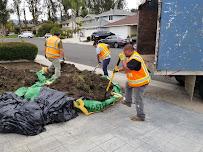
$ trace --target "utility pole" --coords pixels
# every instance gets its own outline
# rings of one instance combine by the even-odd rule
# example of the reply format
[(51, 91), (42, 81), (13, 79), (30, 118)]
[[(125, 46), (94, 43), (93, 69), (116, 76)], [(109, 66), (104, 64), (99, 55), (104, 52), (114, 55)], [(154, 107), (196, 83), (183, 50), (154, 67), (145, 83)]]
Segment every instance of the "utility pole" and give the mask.
[(26, 12), (25, 7), (25, 3), (24, 1), (23, 11), (24, 19), (24, 23), (27, 31), (27, 25)]
[(114, 10), (117, 9), (118, 9), (119, 0), (115, 0), (114, 3)]

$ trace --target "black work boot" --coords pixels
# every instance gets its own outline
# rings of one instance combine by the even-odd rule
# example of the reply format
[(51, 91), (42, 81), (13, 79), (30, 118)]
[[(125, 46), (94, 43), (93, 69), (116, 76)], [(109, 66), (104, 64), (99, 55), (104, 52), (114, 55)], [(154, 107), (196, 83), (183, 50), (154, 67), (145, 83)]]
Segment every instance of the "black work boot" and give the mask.
[(131, 107), (131, 103), (127, 102), (125, 101), (127, 100), (124, 100), (123, 99), (122, 104), (126, 106)]
[(135, 116), (133, 116), (129, 118), (133, 121), (145, 121), (145, 117)]

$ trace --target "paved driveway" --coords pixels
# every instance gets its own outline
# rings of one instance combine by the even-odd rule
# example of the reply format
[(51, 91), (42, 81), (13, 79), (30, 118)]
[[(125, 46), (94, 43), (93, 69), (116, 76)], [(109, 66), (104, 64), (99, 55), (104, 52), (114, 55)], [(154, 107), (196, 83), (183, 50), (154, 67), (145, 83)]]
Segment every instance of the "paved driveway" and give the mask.
[(135, 107), (129, 108), (119, 103), (100, 113), (97, 113), (87, 117), (82, 114), (77, 118), (65, 123), (51, 125), (47, 126), (47, 131), (38, 135), (33, 137), (29, 137), (13, 134), (0, 134), (0, 152), (38, 152), (36, 151), (44, 152), (136, 152), (203, 152), (203, 114), (198, 113), (180, 108), (170, 104), (154, 100), (155, 99), (145, 98), (145, 103), (147, 118), (146, 122), (134, 122), (129, 119), (129, 116), (135, 115)]

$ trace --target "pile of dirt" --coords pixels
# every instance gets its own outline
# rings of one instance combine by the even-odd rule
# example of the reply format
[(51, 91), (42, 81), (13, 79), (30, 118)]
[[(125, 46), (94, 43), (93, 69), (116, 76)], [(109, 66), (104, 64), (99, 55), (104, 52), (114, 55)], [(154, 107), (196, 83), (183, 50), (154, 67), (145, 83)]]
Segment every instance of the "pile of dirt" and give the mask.
[[(108, 92), (108, 96), (105, 96), (105, 91), (108, 84), (109, 80), (108, 80), (100, 75), (95, 74), (90, 71), (85, 70), (83, 71), (78, 70), (75, 66), (76, 65), (68, 64), (64, 64), (62, 68), (62, 74), (60, 78), (56, 80), (53, 84), (49, 86), (50, 88), (65, 92), (68, 95), (73, 97), (77, 99), (81, 97), (85, 97), (83, 98), (88, 99), (100, 100), (100, 101), (104, 100), (109, 97), (110, 94)], [(112, 85), (111, 87), (110, 91), (112, 89)]]
[(28, 87), (32, 85), (37, 81), (37, 77), (35, 73), (36, 71), (40, 69), (40, 66), (36, 64), (30, 63), (12, 63), (10, 64), (0, 64), (0, 85), (0, 94), (4, 92), (11, 91), (15, 91), (20, 87), (24, 86)]
[[(105, 90), (107, 86), (109, 81), (105, 78), (101, 76), (86, 70), (85, 71), (81, 71), (76, 68), (75, 65), (67, 64), (66, 64), (62, 66), (62, 73), (61, 71), (62, 76), (53, 83), (52, 85), (48, 86), (49, 87), (56, 90), (65, 92), (67, 95), (73, 97), (77, 99), (81, 97), (84, 97), (85, 99), (104, 100), (109, 97), (109, 92), (107, 97), (106, 95), (105, 97)], [(12, 91), (12, 92), (17, 90), (18, 88), (23, 87), (28, 87), (33, 85), (37, 80), (36, 72), (40, 70), (41, 66), (38, 64), (31, 62), (29, 63), (18, 63), (0, 64), (0, 72), (1, 70), (0, 79), (0, 94), (5, 92)]]

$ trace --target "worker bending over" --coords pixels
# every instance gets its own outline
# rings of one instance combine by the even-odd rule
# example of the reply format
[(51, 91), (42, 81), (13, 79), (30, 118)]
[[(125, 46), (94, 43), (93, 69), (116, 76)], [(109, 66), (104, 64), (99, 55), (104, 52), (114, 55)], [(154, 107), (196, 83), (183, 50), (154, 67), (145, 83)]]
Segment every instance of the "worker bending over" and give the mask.
[(48, 38), (45, 43), (45, 56), (48, 60), (52, 62), (51, 66), (48, 68), (48, 72), (54, 72), (54, 74), (52, 78), (56, 78), (55, 79), (60, 77), (61, 75), (61, 63), (60, 65), (61, 60), (64, 60), (64, 53), (61, 39), (60, 38), (60, 34), (61, 33), (57, 32), (53, 34), (55, 35), (53, 36)]
[(98, 64), (102, 63), (102, 65), (103, 71), (105, 76), (108, 76), (108, 71), (107, 69), (111, 59), (111, 57), (110, 53), (111, 53), (108, 45), (104, 43), (98, 43), (96, 40), (93, 45), (96, 49), (97, 57)]
[(133, 46), (131, 44), (127, 44), (124, 48), (123, 52), (122, 52), (118, 55), (122, 62), (122, 68), (117, 68), (117, 71), (125, 71), (127, 78), (128, 82), (126, 84), (125, 101), (124, 99), (123, 104), (129, 107), (131, 107), (131, 106), (133, 99), (136, 105), (137, 115), (138, 116), (133, 116), (131, 119), (131, 120), (136, 121), (144, 121), (145, 119), (144, 107), (143, 100), (143, 94), (146, 87), (149, 83), (150, 83), (151, 79), (144, 61), (141, 56), (138, 52), (134, 50)]

